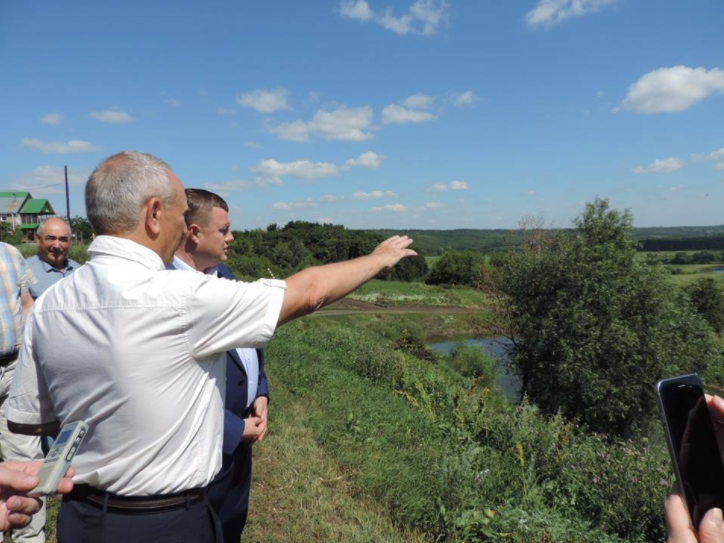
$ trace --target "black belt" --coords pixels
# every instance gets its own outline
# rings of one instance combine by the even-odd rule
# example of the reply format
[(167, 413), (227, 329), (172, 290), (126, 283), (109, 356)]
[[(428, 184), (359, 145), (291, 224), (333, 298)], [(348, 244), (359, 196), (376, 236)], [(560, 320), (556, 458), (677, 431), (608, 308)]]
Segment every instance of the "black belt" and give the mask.
[(67, 498), (86, 502), (103, 509), (113, 511), (130, 513), (135, 512), (161, 512), (188, 506), (206, 498), (206, 488), (197, 488), (178, 493), (159, 496), (122, 496), (99, 490), (87, 485), (75, 485), (72, 491)]
[(19, 353), (19, 352), (15, 351), (17, 352), (7, 355), (0, 356), (0, 367), (4, 367), (17, 360)]

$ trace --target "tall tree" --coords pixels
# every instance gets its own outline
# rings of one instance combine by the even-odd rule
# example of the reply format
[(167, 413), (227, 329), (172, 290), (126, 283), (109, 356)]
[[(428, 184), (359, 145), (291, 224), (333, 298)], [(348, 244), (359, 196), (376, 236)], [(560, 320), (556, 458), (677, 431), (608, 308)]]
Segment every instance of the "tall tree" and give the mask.
[(716, 349), (711, 329), (693, 309), (681, 290), (669, 284), (661, 267), (648, 266), (636, 256), (637, 243), (632, 234), (632, 214), (611, 209), (607, 200), (595, 199), (574, 222), (575, 230), (560, 232), (551, 238), (539, 234), (532, 237), (493, 271), (492, 282), (486, 283), (496, 297), (506, 333), (512, 341), (511, 356), (514, 367), (522, 379), (523, 389), (540, 408), (549, 413), (560, 411), (569, 418), (577, 418), (594, 429), (624, 435), (655, 411), (653, 385), (659, 378), (685, 372), (703, 371), (716, 359)]

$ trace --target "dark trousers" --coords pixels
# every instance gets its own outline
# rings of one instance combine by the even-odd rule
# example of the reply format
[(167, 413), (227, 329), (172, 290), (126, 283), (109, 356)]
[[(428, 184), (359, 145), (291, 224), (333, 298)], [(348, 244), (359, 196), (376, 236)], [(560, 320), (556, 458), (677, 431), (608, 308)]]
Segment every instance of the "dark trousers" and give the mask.
[(239, 543), (247, 518), (251, 480), (252, 458), (252, 446), (248, 444), (241, 444), (233, 455), (224, 455), (222, 469), (208, 488), (208, 499), (219, 517), (222, 527), (225, 543)]
[(208, 502), (202, 499), (188, 505), (161, 512), (129, 512), (105, 511), (97, 505), (66, 496), (59, 510), (57, 522), (57, 543), (223, 543), (222, 538), (216, 538), (213, 516)]

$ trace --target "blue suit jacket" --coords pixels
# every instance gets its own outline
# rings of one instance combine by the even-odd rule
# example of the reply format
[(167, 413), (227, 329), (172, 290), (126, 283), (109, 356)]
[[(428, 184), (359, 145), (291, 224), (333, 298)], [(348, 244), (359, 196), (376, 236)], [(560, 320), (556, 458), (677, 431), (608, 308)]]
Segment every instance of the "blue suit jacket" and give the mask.
[[(244, 419), (248, 397), (247, 374), (236, 350), (229, 350), (227, 354), (226, 383), (226, 394), (224, 420), (223, 455), (232, 455), (240, 443), (244, 428)], [(257, 389), (255, 398), (262, 396), (269, 397), (268, 383), (264, 368), (264, 358), (262, 349), (256, 349), (259, 362), (259, 372)], [(218, 266), (218, 276), (227, 279), (233, 279), (230, 270), (223, 264)]]

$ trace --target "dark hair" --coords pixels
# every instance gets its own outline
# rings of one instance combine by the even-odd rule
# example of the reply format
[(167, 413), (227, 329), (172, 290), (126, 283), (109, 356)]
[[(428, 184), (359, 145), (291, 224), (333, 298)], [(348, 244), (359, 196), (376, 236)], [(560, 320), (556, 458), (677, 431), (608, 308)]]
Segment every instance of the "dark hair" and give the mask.
[(218, 207), (228, 212), (229, 210), (228, 205), (225, 200), (218, 195), (209, 191), (202, 189), (185, 189), (186, 198), (187, 198), (188, 209), (185, 214), (185, 221), (187, 226), (194, 223), (205, 226), (209, 219), (212, 208)]

